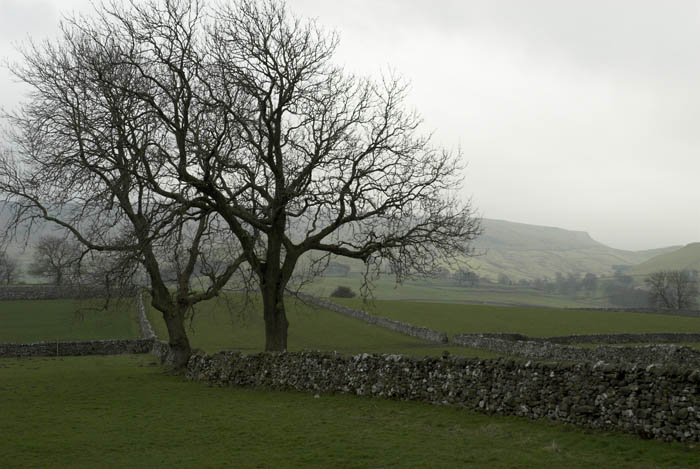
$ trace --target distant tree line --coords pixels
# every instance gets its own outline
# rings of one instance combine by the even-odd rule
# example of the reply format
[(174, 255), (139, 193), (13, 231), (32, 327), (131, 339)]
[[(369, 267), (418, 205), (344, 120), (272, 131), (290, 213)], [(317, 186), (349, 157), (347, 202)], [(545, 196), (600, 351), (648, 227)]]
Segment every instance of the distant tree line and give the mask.
[(604, 285), (604, 293), (608, 300), (612, 305), (631, 308), (642, 308), (648, 306), (648, 295), (643, 288), (636, 286), (633, 277), (627, 275), (621, 270), (616, 270), (612, 279), (606, 281)]
[(651, 307), (659, 309), (668, 309), (683, 310), (696, 309), (698, 306), (698, 296), (699, 292), (698, 277), (698, 271), (678, 270), (670, 270), (668, 271), (660, 271), (652, 273), (645, 281), (648, 288), (648, 300)]
[(0, 252), (0, 283), (5, 284), (9, 284), (16, 283), (18, 279), (20, 273), (20, 269), (18, 261), (14, 258), (10, 256), (5, 252)]
[(516, 285), (520, 287), (529, 288), (541, 291), (548, 294), (559, 294), (567, 296), (573, 296), (580, 293), (591, 294), (595, 293), (598, 289), (599, 285), (599, 280), (598, 276), (592, 273), (579, 274), (571, 273), (565, 275), (558, 272), (553, 280), (547, 277), (540, 277), (533, 280), (527, 279), (520, 279), (516, 282), (504, 273), (500, 273), (497, 278), (498, 285)]

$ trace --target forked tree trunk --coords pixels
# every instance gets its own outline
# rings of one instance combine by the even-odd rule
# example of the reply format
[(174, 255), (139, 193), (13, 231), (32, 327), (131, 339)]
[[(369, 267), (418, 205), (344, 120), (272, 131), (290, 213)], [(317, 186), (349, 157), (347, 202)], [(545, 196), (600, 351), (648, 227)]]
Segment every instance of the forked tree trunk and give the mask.
[(182, 369), (186, 366), (191, 354), (191, 346), (185, 329), (184, 318), (184, 313), (178, 311), (174, 313), (162, 313), (168, 330), (169, 342), (169, 352), (165, 360), (166, 363), (176, 369)]
[(284, 289), (279, 287), (279, 282), (271, 282), (271, 284), (262, 284), (262, 290), (266, 340), (265, 347), (265, 351), (270, 351), (283, 352), (287, 350), (287, 346), (288, 320), (287, 321), (284, 300)]

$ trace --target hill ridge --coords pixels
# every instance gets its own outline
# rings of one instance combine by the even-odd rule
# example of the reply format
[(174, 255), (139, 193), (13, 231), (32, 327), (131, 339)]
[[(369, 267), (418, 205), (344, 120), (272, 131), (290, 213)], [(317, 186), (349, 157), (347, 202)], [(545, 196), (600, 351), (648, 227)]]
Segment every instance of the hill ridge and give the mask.
[(469, 261), (479, 275), (495, 279), (502, 273), (509, 276), (512, 280), (544, 278), (553, 278), (557, 272), (564, 274), (572, 273), (579, 274), (589, 272), (599, 275), (611, 275), (615, 266), (633, 266), (646, 261), (658, 255), (672, 252), (682, 247), (675, 246), (639, 251), (629, 251), (610, 247), (592, 238), (588, 232), (548, 226), (536, 225), (497, 219), (483, 218), (484, 234), (475, 240), (473, 245), (479, 255)]

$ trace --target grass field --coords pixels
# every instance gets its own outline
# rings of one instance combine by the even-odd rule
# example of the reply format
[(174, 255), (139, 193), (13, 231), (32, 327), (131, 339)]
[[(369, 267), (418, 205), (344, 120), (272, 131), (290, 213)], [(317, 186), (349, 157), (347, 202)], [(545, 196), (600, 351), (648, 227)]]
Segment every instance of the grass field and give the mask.
[(19, 343), (43, 341), (99, 340), (106, 339), (135, 338), (140, 334), (136, 316), (135, 307), (131, 298), (113, 302), (109, 309), (100, 311), (96, 310), (105, 304), (100, 300), (36, 300), (0, 301), (0, 343)]
[(513, 307), (465, 304), (383, 301), (379, 300), (365, 303), (358, 299), (333, 299), (338, 303), (367, 311), (382, 316), (444, 331), (450, 335), (460, 333), (518, 333), (535, 337), (544, 337), (577, 334), (617, 333), (672, 332), (685, 332), (700, 333), (700, 318), (683, 317), (635, 313), (554, 309), (548, 308)]
[[(396, 285), (395, 281), (388, 277), (381, 277), (374, 282), (373, 294), (374, 298), (384, 300), (421, 301), (432, 302), (464, 302), (489, 303), (507, 305), (530, 305), (562, 308), (575, 307), (602, 307), (607, 305), (603, 299), (597, 298), (569, 298), (556, 295), (547, 295), (542, 292), (527, 288), (511, 287), (501, 287), (494, 285), (488, 288), (474, 288), (458, 287), (448, 282), (442, 282), (438, 280), (408, 281), (400, 285)], [(347, 277), (319, 277), (304, 289), (309, 293), (318, 296), (328, 296), (338, 286), (348, 286), (358, 293), (362, 284), (362, 277), (358, 274), (352, 274)]]
[[(147, 356), (0, 359), (0, 413), (4, 427), (0, 450), (3, 467), (488, 467), (696, 467), (700, 454), (698, 446), (645, 441), (631, 435), (587, 431), (549, 422), (480, 415), (457, 408), (338, 395), (321, 395), (319, 399), (307, 394), (250, 389), (210, 387), (168, 375)], [(603, 332), (700, 332), (700, 319), (651, 315), (459, 304), (376, 301), (369, 307), (354, 299), (342, 301), (383, 315), (450, 332), (517, 332), (534, 336)], [(330, 312), (288, 300), (289, 349), (337, 350), (342, 353), (379, 352), (419, 355), (438, 354), (446, 349), (456, 354), (494, 356), (487, 352), (430, 344)], [(75, 303), (62, 301), (2, 302), (0, 342), (29, 341), (60, 336), (64, 340), (137, 336), (132, 304), (106, 313), (87, 313), (81, 322), (74, 315)], [(238, 296), (228, 306), (223, 301), (200, 306), (189, 330), (193, 346), (212, 352), (230, 348), (251, 352), (263, 350), (264, 334), (259, 305), (242, 315)], [(160, 315), (149, 308), (149, 315), (159, 336), (167, 337)]]
[[(287, 303), (287, 313), (290, 324), (288, 343), (290, 351), (307, 350), (325, 350), (348, 354), (365, 353), (399, 353), (418, 356), (437, 355), (447, 350), (454, 354), (488, 357), (497, 356), (491, 352), (430, 343), (358, 321), (327, 310), (314, 307), (289, 299)], [(235, 303), (241, 297), (231, 296), (233, 304), (229, 307), (224, 301), (212, 302), (198, 307), (188, 332), (193, 347), (202, 349), (209, 353), (232, 349), (248, 352), (258, 352), (264, 350), (264, 325), (260, 305), (256, 303), (248, 312), (240, 313), (240, 304)], [(167, 340), (167, 330), (160, 314), (149, 306), (148, 314), (157, 335)]]
[[(667, 332), (700, 332), (700, 318), (694, 318), (621, 312), (611, 312), (446, 303), (431, 303), (388, 301), (376, 301), (365, 304), (359, 299), (346, 300), (334, 299), (338, 303), (367, 310), (375, 314), (444, 331), (448, 334), (501, 332), (518, 333), (534, 337), (542, 337), (577, 334)], [(452, 354), (485, 357), (498, 356), (488, 351), (428, 343), (361, 322), (324, 309), (317, 308), (289, 299), (287, 303), (290, 326), (289, 333), (289, 350), (326, 350), (349, 354), (362, 353), (397, 353), (420, 356), (441, 354), (446, 349)], [(264, 350), (264, 324), (259, 305), (255, 305), (244, 314), (239, 313), (240, 305), (235, 303), (229, 308), (222, 301), (199, 307), (190, 326), (189, 335), (193, 346), (212, 353), (222, 350), (239, 350), (247, 352), (257, 352)], [(167, 331), (159, 313), (149, 308), (149, 316), (159, 337), (167, 338)], [(233, 296), (234, 302), (241, 298)], [(699, 344), (688, 344), (695, 347)]]
[(700, 457), (700, 448), (681, 444), (667, 444), (615, 433), (591, 432), (545, 421), (529, 421), (521, 418), (484, 416), (453, 407), (325, 394), (316, 399), (311, 394), (235, 388), (215, 388), (166, 374), (146, 356), (15, 359), (0, 359), (0, 413), (4, 430), (0, 448), (3, 467), (60, 467), (83, 468), (106, 467), (340, 467), (487, 467), (491, 468), (588, 467), (625, 468), (654, 467), (695, 467)]

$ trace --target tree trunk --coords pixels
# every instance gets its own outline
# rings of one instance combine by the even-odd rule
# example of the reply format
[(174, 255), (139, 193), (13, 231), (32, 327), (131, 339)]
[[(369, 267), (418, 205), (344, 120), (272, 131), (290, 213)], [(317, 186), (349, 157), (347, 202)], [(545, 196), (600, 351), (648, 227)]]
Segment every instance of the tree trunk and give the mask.
[(170, 351), (164, 361), (169, 365), (176, 369), (182, 369), (186, 366), (191, 354), (191, 348), (189, 340), (186, 333), (184, 322), (184, 314), (178, 312), (169, 314), (165, 313), (163, 315), (168, 331)]
[(263, 303), (264, 309), (265, 333), (266, 340), (265, 347), (265, 351), (283, 352), (287, 350), (287, 345), (288, 319), (287, 321), (284, 300), (284, 289), (279, 287), (279, 282), (272, 282), (268, 284), (263, 283), (262, 288)]

